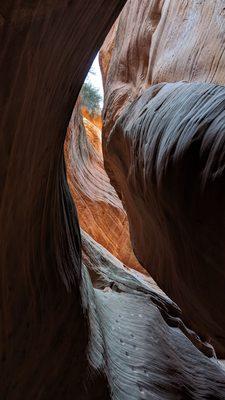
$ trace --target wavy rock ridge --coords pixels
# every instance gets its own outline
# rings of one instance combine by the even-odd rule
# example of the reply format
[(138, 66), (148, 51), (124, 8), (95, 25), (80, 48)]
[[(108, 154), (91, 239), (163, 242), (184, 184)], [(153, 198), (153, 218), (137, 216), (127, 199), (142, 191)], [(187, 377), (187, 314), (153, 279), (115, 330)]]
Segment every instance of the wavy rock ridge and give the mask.
[(124, 202), (128, 215), (130, 225), (132, 242), (135, 253), (142, 264), (165, 292), (169, 294), (180, 306), (188, 322), (205, 338), (211, 338), (219, 354), (224, 354), (225, 339), (224, 308), (225, 278), (224, 274), (225, 256), (223, 245), (225, 238), (225, 213), (224, 209), (225, 193), (225, 145), (224, 122), (225, 88), (219, 85), (175, 83), (155, 85), (144, 93), (141, 98), (132, 104), (119, 119), (108, 140), (108, 151), (110, 164), (113, 172), (113, 181)]
[(104, 89), (104, 119), (103, 134), (107, 136), (120, 113), (125, 106), (131, 102), (149, 86), (160, 82), (189, 81), (195, 81), (224, 84), (225, 44), (225, 27), (224, 23), (225, 11), (223, 0), (193, 0), (189, 1), (183, 0), (179, 1), (173, 0), (129, 0), (107, 37), (100, 51), (100, 60), (103, 77)]

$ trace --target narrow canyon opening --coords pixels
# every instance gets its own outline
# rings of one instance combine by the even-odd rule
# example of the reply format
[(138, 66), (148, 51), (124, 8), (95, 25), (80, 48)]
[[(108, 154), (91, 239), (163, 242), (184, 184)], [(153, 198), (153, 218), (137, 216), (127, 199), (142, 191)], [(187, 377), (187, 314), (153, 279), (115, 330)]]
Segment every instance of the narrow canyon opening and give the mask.
[(65, 156), (67, 171), (67, 178), (71, 193), (77, 209), (80, 226), (84, 233), (89, 235), (114, 256), (123, 263), (124, 266), (138, 271), (147, 274), (146, 270), (139, 264), (133, 252), (130, 240), (127, 216), (123, 206), (105, 170), (104, 165), (102, 147), (102, 114), (104, 103), (104, 94), (101, 71), (99, 63), (99, 53), (95, 58), (81, 90), (73, 111), (67, 133), (65, 144)]

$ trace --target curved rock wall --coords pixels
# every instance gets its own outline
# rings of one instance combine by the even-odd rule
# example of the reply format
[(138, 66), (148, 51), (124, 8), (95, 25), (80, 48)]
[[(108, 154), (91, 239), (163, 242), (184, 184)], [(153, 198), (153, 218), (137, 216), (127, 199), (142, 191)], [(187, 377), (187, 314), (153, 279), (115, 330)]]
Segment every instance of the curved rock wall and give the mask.
[[(224, 13), (224, 1), (150, 1), (128, 1), (101, 51), (105, 90), (105, 101), (103, 125), (103, 146), (105, 167), (128, 213), (133, 248), (137, 257), (158, 283), (181, 307), (187, 322), (204, 338), (212, 341), (220, 357), (225, 356), (225, 321), (224, 317), (225, 269), (225, 250), (224, 177), (225, 171), (224, 110), (224, 87), (208, 85), (210, 83), (223, 84), (225, 61), (224, 50), (225, 36)], [(172, 82), (181, 80), (193, 82), (209, 82), (205, 85), (192, 84), (154, 85), (161, 82)], [(114, 45), (110, 54), (110, 40)], [(151, 91), (145, 89), (152, 85)]]
[[(66, 180), (63, 156), (63, 144), (74, 104), (86, 74), (104, 38), (125, 2), (121, 0), (81, 0), (72, 1), (50, 0), (46, 1), (32, 0), (1, 0), (0, 5), (0, 85), (1, 89), (0, 100), (1, 117), (0, 122), (0, 319), (0, 388), (1, 398), (10, 400), (33, 399), (93, 399), (99, 396), (109, 398), (106, 387), (102, 385), (100, 394), (96, 386), (90, 390), (86, 372), (90, 378), (91, 371), (87, 364), (88, 329), (81, 300), (81, 247), (79, 225)], [(82, 380), (86, 380), (85, 391)], [(105, 379), (98, 374), (100, 381)]]
[(126, 110), (117, 122), (109, 137), (107, 150), (114, 181), (126, 208), (129, 220), (133, 248), (142, 265), (146, 268), (164, 291), (172, 297), (180, 306), (188, 323), (204, 337), (212, 340), (219, 354), (223, 356), (225, 347), (224, 303), (225, 283), (225, 253), (224, 249), (225, 233), (225, 147), (224, 124), (225, 88), (219, 85), (175, 83), (171, 84), (154, 85)]

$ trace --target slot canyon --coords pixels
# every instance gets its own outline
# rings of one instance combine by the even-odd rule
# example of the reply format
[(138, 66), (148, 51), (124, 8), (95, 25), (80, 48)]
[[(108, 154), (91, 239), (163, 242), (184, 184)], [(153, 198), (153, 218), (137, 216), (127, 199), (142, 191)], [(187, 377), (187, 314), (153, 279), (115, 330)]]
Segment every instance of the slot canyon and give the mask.
[[(16, 400), (225, 400), (225, 74), (225, 0), (0, 0), (0, 79), (1, 83), (0, 162), (0, 400)], [(103, 109), (94, 114), (83, 104), (82, 89), (86, 77), (98, 53), (104, 90)]]

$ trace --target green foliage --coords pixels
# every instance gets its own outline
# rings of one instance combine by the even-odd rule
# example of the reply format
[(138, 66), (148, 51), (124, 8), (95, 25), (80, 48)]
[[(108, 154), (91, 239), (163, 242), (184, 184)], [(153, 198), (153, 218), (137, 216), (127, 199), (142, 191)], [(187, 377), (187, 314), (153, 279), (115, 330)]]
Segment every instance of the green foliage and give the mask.
[(85, 106), (92, 115), (95, 114), (99, 114), (101, 109), (100, 104), (102, 98), (97, 88), (94, 87), (91, 83), (87, 82), (86, 81), (83, 85), (83, 86), (80, 93), (81, 97), (82, 105)]

